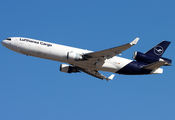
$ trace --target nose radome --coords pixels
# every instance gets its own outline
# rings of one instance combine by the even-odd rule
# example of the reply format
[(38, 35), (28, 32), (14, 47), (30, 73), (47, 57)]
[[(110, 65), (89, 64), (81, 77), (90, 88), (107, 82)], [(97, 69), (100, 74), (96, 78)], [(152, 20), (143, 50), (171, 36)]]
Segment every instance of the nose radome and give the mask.
[(4, 47), (4, 41), (5, 40), (1, 41), (1, 43)]
[(4, 40), (0, 42), (2, 43), (1, 44), (5, 47), (6, 47), (10, 44), (12, 43), (8, 42), (10, 41)]

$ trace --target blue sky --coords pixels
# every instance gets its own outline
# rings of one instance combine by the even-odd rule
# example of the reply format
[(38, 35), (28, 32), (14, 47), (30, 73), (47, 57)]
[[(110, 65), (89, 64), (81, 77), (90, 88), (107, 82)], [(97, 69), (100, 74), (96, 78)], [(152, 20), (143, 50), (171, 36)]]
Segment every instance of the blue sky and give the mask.
[[(92, 119), (108, 120), (106, 119), (114, 120), (118, 119), (123, 120), (173, 120), (175, 119), (175, 96), (174, 65), (170, 67), (164, 67), (164, 73), (159, 75), (129, 76), (115, 74), (116, 75), (113, 81), (106, 82), (85, 74), (85, 73), (70, 74), (59, 72), (59, 66), (62, 63), (23, 55), (12, 51), (0, 45), (0, 54), (1, 58), (0, 69), (0, 120), (39, 120), (87, 120)], [(174, 60), (174, 53), (175, 27), (174, 0), (107, 0), (90, 0), (86, 1), (80, 0), (32, 0), (28, 1), (22, 0), (0, 0), (0, 39), (2, 40), (8, 37), (27, 37), (60, 44), (82, 48), (94, 51), (110, 48), (130, 42), (137, 37), (141, 38), (137, 45), (122, 53), (122, 57), (132, 59), (133, 51), (145, 52), (163, 40), (167, 40), (172, 42), (163, 56)], [(111, 74), (107, 72), (102, 72), (106, 77)]]

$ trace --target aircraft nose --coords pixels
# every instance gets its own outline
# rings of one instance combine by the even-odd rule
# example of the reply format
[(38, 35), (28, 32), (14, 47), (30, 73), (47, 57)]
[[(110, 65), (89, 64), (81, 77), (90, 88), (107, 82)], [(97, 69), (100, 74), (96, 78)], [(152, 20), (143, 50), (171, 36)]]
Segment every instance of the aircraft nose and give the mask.
[(4, 47), (5, 43), (5, 40), (1, 41), (1, 43)]
[(1, 44), (5, 47), (9, 46), (11, 44), (8, 40), (4, 40), (0, 42), (2, 43)]

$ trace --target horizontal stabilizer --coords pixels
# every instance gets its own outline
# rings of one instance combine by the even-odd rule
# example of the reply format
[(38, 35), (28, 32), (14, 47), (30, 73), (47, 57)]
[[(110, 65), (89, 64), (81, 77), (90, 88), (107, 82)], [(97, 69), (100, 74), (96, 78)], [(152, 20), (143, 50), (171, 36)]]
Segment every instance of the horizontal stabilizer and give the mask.
[(150, 70), (155, 70), (168, 63), (165, 61), (157, 61), (159, 62), (155, 62), (142, 67), (142, 68)]

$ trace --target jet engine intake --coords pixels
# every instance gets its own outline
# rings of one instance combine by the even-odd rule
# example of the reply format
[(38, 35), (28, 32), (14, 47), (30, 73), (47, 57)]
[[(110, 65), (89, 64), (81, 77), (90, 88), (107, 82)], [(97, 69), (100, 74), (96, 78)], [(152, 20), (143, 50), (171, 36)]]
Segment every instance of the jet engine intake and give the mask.
[(67, 53), (67, 58), (68, 60), (72, 60), (76, 61), (83, 60), (83, 55), (78, 53), (70, 52)]
[(70, 65), (65, 64), (61, 64), (60, 67), (60, 71), (63, 72), (68, 73), (72, 73), (81, 72), (78, 70), (74, 67)]

